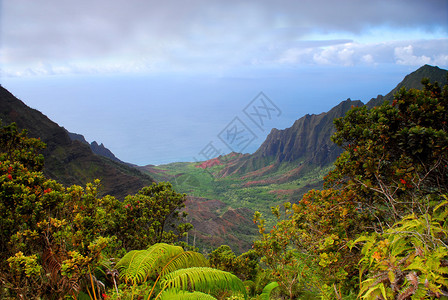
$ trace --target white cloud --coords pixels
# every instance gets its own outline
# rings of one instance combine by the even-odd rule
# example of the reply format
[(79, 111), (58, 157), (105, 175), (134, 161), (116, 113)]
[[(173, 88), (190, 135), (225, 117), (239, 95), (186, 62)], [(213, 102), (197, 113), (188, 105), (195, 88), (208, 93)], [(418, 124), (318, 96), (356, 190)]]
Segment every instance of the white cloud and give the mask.
[(277, 62), (281, 64), (307, 64), (352, 66), (357, 65), (399, 64), (404, 65), (420, 66), (424, 64), (431, 64), (443, 67), (448, 66), (448, 39), (436, 39), (434, 40), (394, 41), (382, 43), (358, 43), (354, 42), (344, 43), (321, 47), (320, 46), (305, 48), (307, 49), (294, 48), (288, 49), (278, 55)]
[(355, 47), (351, 44), (346, 44), (344, 45), (327, 47), (323, 49), (315, 49), (313, 56), (313, 61), (318, 64), (329, 65), (329, 64), (336, 65), (340, 65), (349, 66), (354, 64)]
[(355, 52), (355, 50), (350, 47), (348, 47), (343, 49), (338, 52), (338, 58), (341, 63), (346, 66), (354, 65), (353, 64), (353, 56)]
[(365, 63), (370, 65), (375, 63), (373, 56), (370, 54), (366, 54), (361, 57), (361, 61)]
[(433, 64), (436, 65), (444, 66), (448, 66), (448, 54), (439, 54), (441, 55), (436, 55), (433, 59)]
[(292, 49), (287, 49), (284, 53), (283, 52), (278, 60), (279, 63), (284, 63), (289, 64), (294, 63), (298, 63), (299, 57), (303, 54), (303, 50), (296, 48), (290, 48)]
[(328, 49), (324, 49), (321, 51), (313, 54), (313, 61), (317, 63), (318, 64), (330, 64), (333, 62), (335, 62), (333, 57), (334, 57), (335, 48), (326, 48)]
[[(423, 61), (446, 62), (446, 48), (423, 49), (422, 45), (414, 45), (411, 33), (424, 31), (430, 33), (429, 44), (434, 36), (447, 36), (446, 20), (448, 16), (448, 2), (433, 0), (423, 2), (418, 0), (374, 1), (343, 0), (336, 2), (325, 0), (282, 1), (254, 0), (245, 1), (193, 0), (186, 4), (180, 1), (128, 0), (99, 0), (95, 1), (45, 0), (3, 1), (0, 32), (0, 62), (3, 74), (54, 74), (76, 72), (129, 72), (179, 70), (214, 70), (249, 65), (278, 64), (282, 65), (309, 64), (330, 64), (351, 65), (387, 62), (406, 63)], [(406, 33), (407, 45), (402, 45), (399, 40), (393, 40), (398, 52), (391, 51), (390, 46), (369, 42), (369, 35), (375, 28)], [(401, 48), (410, 45), (423, 52), (411, 55)]]
[(409, 46), (399, 47), (395, 48), (394, 53), (396, 60), (397, 64), (404, 65), (418, 66), (431, 63), (431, 58), (425, 55), (418, 56), (414, 55), (414, 50), (412, 45), (407, 45)]

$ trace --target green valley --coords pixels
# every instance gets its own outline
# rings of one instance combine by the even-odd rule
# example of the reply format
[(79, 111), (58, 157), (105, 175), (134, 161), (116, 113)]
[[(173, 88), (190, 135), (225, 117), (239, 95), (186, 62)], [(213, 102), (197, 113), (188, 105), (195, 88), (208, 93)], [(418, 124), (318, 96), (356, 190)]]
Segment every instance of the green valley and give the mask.
[(80, 135), (71, 134), (38, 112), (30, 109), (2, 87), (0, 113), (2, 120), (0, 134), (0, 298), (5, 299), (208, 299), (236, 300), (285, 299), (368, 299), (443, 299), (448, 297), (448, 71), (424, 65), (404, 79), (393, 98), (378, 96), (365, 105), (360, 101), (345, 100), (326, 113), (304, 116), (284, 130), (273, 129), (259, 149), (251, 154), (231, 153), (202, 162), (184, 162), (138, 167), (123, 163), (102, 145), (86, 143)]
[[(264, 142), (254, 154), (232, 153), (203, 162), (179, 162), (156, 166), (150, 165), (139, 168), (158, 181), (170, 181), (176, 190), (189, 196), (190, 202), (219, 201), (218, 208), (211, 206), (207, 214), (198, 214), (187, 205), (186, 210), (190, 215), (190, 220), (194, 226), (197, 236), (196, 245), (200, 245), (205, 251), (218, 247), (224, 241), (220, 236), (213, 236), (217, 233), (209, 228), (227, 223), (225, 212), (229, 210), (244, 210), (244, 217), (238, 219), (238, 225), (226, 227), (224, 239), (237, 252), (247, 251), (258, 234), (251, 216), (257, 210), (265, 216), (268, 227), (273, 226), (277, 220), (271, 215), (271, 208), (281, 205), (286, 202), (297, 203), (308, 190), (323, 188), (324, 178), (334, 167), (333, 163), (343, 150), (329, 139), (335, 131), (333, 121), (343, 116), (353, 107), (362, 107), (364, 103), (347, 99), (327, 112), (316, 115), (307, 115), (299, 119), (289, 128), (282, 130), (273, 129)], [(385, 96), (379, 96), (370, 100), (365, 106), (370, 107), (379, 105), (384, 101), (391, 101), (395, 93), (401, 88), (422, 88), (421, 80), (426, 77), (432, 82), (446, 83), (446, 71), (436, 67), (424, 66), (409, 75)], [(207, 210), (208, 205), (201, 208)], [(209, 222), (210, 226), (202, 225)]]

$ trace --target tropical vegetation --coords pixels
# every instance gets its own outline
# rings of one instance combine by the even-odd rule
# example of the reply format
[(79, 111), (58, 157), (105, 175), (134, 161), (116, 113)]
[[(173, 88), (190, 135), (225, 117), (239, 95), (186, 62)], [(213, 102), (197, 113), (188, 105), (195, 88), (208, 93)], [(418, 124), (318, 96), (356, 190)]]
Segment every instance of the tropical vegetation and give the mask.
[(333, 141), (344, 150), (326, 176), (324, 189), (309, 191), (297, 201), (275, 205), (270, 209), (275, 222), (268, 222), (264, 211), (255, 213), (254, 218), (259, 234), (250, 251), (237, 255), (225, 244), (205, 254), (187, 243), (187, 233), (193, 226), (186, 221), (184, 210), (186, 195), (176, 192), (170, 183), (163, 182), (155, 183), (120, 201), (111, 196), (100, 196), (101, 181), (95, 181), (84, 186), (65, 186), (43, 175), (44, 160), (40, 152), (46, 146), (38, 139), (30, 138), (13, 123), (0, 129), (0, 298), (5, 299), (355, 299), (432, 299), (448, 297), (448, 97), (448, 88), (423, 80), (424, 90), (400, 90), (393, 101), (374, 108), (354, 107), (342, 118), (336, 119)]
[(255, 242), (255, 249), (265, 256), (261, 259), (270, 269), (283, 293), (291, 299), (303, 298), (310, 292), (324, 299), (347, 299), (359, 297), (363, 299), (434, 299), (448, 296), (448, 203), (447, 199), (448, 177), (448, 86), (442, 88), (424, 79), (424, 90), (400, 90), (393, 101), (371, 109), (364, 107), (352, 108), (345, 117), (335, 120), (336, 132), (331, 139), (345, 150), (335, 163), (335, 167), (326, 177), (326, 190), (311, 190), (296, 204), (285, 203), (283, 210), (278, 207), (272, 209), (273, 214), (281, 220), (269, 232), (260, 213), (254, 215), (262, 238)]

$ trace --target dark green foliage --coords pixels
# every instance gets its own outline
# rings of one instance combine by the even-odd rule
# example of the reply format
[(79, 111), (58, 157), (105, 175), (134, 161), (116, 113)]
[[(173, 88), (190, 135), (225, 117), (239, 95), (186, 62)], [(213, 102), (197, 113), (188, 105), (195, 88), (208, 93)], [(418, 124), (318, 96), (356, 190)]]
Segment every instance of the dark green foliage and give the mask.
[[(322, 298), (335, 299), (353, 298), (353, 287), (359, 290), (359, 297), (371, 299), (430, 299), (446, 294), (448, 253), (446, 249), (448, 235), (446, 203), (448, 188), (448, 135), (447, 131), (448, 97), (448, 86), (442, 88), (423, 80), (424, 90), (400, 90), (392, 103), (369, 109), (365, 107), (351, 109), (344, 118), (335, 120), (336, 132), (332, 139), (345, 150), (335, 163), (335, 168), (326, 178), (326, 190), (308, 192), (298, 204), (285, 204), (285, 215), (268, 234), (264, 220), (258, 212), (254, 218), (258, 223), (262, 237), (255, 245), (255, 249), (265, 256), (261, 259), (271, 268), (282, 293), (292, 299), (308, 286), (319, 293)], [(272, 213), (279, 218), (281, 210), (277, 207), (272, 209)], [(352, 245), (365, 242), (361, 252)], [(359, 266), (360, 285), (358, 289), (356, 271)]]
[(244, 253), (237, 257), (228, 245), (222, 245), (210, 253), (209, 258), (210, 265), (215, 268), (225, 271), (230, 272), (238, 276), (242, 281), (250, 280), (254, 280), (259, 270), (259, 260), (260, 256), (255, 250), (250, 250)]
[(27, 130), (18, 131), (17, 124), (13, 123), (0, 129), (0, 147), (1, 155), (0, 160), (3, 161), (18, 162), (31, 171), (41, 171), (43, 167), (44, 161), (43, 155), (39, 152), (45, 148), (45, 144), (38, 139), (27, 138)]
[(102, 187), (100, 191), (101, 195), (111, 195), (123, 200), (126, 195), (133, 194), (145, 186), (149, 185), (154, 181), (151, 177), (128, 165), (111, 160), (102, 156), (93, 154), (89, 146), (77, 141), (72, 141), (69, 136), (66, 130), (48, 118), (40, 112), (27, 106), (4, 88), (0, 86), (0, 118), (4, 124), (9, 124), (15, 122), (20, 130), (26, 129), (29, 137), (39, 138), (48, 146), (41, 152), (45, 157), (45, 166), (43, 170), (46, 177), (54, 180), (66, 186), (77, 185), (85, 186), (87, 183), (92, 182), (96, 179), (100, 179), (102, 183)]
[(154, 183), (149, 187), (145, 187), (135, 195), (127, 196), (123, 203), (123, 209), (120, 218), (118, 234), (126, 249), (143, 249), (153, 244), (162, 242), (171, 243), (176, 241), (192, 228), (191, 224), (180, 222), (187, 214), (179, 212), (185, 205), (186, 195), (175, 192), (170, 183), (160, 182)]
[(234, 267), (234, 262), (236, 258), (236, 256), (229, 246), (225, 245), (222, 245), (210, 253), (209, 258), (210, 265), (215, 268), (226, 271), (232, 271)]
[(363, 200), (362, 206), (384, 220), (391, 219), (396, 221), (399, 217), (412, 212), (421, 212), (422, 208), (416, 199), (431, 193), (448, 193), (448, 123), (448, 93), (446, 86), (444, 91), (436, 84), (431, 84), (425, 79), (424, 83), (424, 90), (400, 90), (392, 104), (386, 104), (369, 110), (365, 107), (352, 109), (344, 118), (335, 120), (337, 131), (333, 138), (334, 142), (346, 150), (335, 163), (336, 168), (327, 179), (332, 183), (343, 184), (356, 191)]
[[(42, 172), (43, 160), (38, 151), (45, 145), (37, 139), (28, 138), (25, 132), (19, 132), (14, 124), (0, 128), (0, 237), (1, 241), (0, 256), (0, 278), (3, 288), (0, 292), (0, 297), (23, 297), (27, 299), (58, 299), (68, 295), (76, 296), (80, 291), (98, 294), (92, 288), (100, 285), (94, 275), (96, 268), (100, 268), (107, 260), (106, 255), (117, 255), (122, 251), (120, 246), (131, 241), (139, 241), (146, 246), (157, 240), (164, 239), (174, 242), (180, 237), (167, 227), (174, 222), (180, 235), (192, 226), (183, 222), (183, 216), (176, 212), (184, 204), (185, 196), (172, 191), (170, 184), (162, 183), (145, 188), (138, 194), (127, 198), (128, 202), (123, 203), (111, 196), (99, 197), (100, 180), (90, 183), (83, 187), (74, 185), (67, 188), (53, 180), (46, 179)], [(142, 208), (130, 209), (129, 204), (138, 206), (140, 200)], [(123, 219), (130, 234), (123, 231)], [(130, 222), (130, 218), (137, 218), (137, 224)], [(143, 233), (148, 234), (146, 239), (140, 240)], [(129, 210), (137, 215), (128, 214)]]
[(433, 83), (438, 82), (442, 86), (448, 84), (447, 77), (447, 70), (441, 69), (435, 66), (425, 65), (415, 71), (405, 77), (394, 89), (384, 96), (380, 95), (376, 98), (371, 99), (366, 105), (369, 108), (382, 105), (385, 100), (389, 103), (392, 103), (396, 94), (403, 88), (408, 89), (416, 89), (420, 90), (423, 89), (423, 85), (421, 82), (423, 78), (428, 78), (432, 84)]
[(0, 185), (0, 229), (1, 251), (0, 256), (4, 262), (5, 256), (11, 254), (7, 251), (11, 236), (20, 230), (28, 230), (32, 231), (36, 229), (37, 222), (41, 220), (45, 214), (45, 210), (54, 210), (58, 205), (58, 200), (45, 193), (61, 187), (54, 182), (46, 180), (42, 175), (40, 171), (43, 166), (43, 157), (37, 152), (45, 147), (40, 140), (27, 138), (25, 131), (19, 132), (15, 124), (12, 124), (1, 128), (0, 135)]
[(98, 214), (102, 212), (111, 212), (96, 197), (96, 188), (98, 184), (88, 184), (85, 189), (75, 186), (66, 189), (56, 182), (45, 178), (40, 170), (42, 166), (42, 159), (37, 150), (42, 148), (42, 142), (28, 138), (24, 132), (19, 133), (13, 124), (2, 129), (2, 140), (0, 188), (0, 224), (2, 244), (0, 255), (0, 277), (6, 289), (6, 295), (22, 295), (26, 298), (52, 297), (57, 298), (67, 294), (78, 293), (84, 277), (89, 273), (89, 268), (95, 266), (100, 258), (101, 252), (106, 246), (114, 244), (114, 239), (100, 235), (105, 226)]

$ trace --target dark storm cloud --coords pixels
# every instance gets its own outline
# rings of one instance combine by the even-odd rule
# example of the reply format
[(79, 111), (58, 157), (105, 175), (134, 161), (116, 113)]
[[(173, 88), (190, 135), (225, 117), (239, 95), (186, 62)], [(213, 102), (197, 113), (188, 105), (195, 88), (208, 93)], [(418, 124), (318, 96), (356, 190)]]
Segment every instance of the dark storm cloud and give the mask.
[[(335, 43), (334, 38), (324, 41), (308, 41), (305, 36), (316, 34), (339, 34), (346, 44), (354, 35), (368, 34), (371, 29), (380, 28), (391, 30), (418, 30), (447, 34), (448, 1), (387, 0), (375, 1), (345, 0), (339, 1), (320, 0), (290, 1), (211, 1), (205, 0), (187, 1), (101, 0), (56, 1), (50, 0), (3, 0), (0, 59), (7, 69), (20, 65), (25, 66), (44, 64), (50, 69), (56, 66), (60, 69), (85, 68), (89, 65), (108, 66), (115, 65), (119, 69), (127, 62), (148, 66), (188, 66), (192, 63), (220, 61), (224, 63), (235, 64), (267, 60), (274, 61), (274, 57), (292, 49), (318, 49)], [(350, 35), (347, 40), (343, 35)]]

